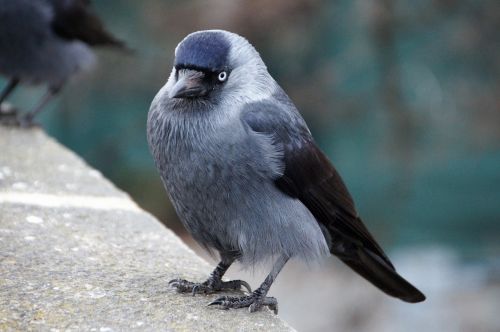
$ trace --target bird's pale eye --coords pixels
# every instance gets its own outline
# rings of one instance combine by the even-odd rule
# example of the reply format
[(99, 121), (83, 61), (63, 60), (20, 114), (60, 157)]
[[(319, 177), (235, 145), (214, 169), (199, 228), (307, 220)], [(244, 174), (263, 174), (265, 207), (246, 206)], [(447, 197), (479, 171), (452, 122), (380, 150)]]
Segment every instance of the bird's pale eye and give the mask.
[(228, 76), (226, 71), (221, 71), (218, 75), (218, 79), (220, 82), (224, 82), (227, 78)]

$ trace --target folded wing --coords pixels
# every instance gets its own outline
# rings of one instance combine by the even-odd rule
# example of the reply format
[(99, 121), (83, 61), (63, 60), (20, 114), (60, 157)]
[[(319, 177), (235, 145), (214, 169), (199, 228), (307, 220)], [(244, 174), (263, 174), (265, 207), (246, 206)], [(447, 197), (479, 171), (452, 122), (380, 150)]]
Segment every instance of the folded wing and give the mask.
[(324, 231), (331, 253), (337, 256), (346, 264), (370, 282), (388, 294), (409, 302), (419, 302), (425, 299), (424, 295), (399, 275), (386, 255), (362, 222), (357, 213), (352, 199), (346, 187), (338, 173), (325, 155), (316, 145), (303, 119), (291, 104), (285, 105), (271, 100), (248, 105), (242, 114), (242, 121), (247, 125), (249, 129), (262, 134), (270, 135), (277, 149), (283, 149), (284, 174), (274, 180), (277, 187), (289, 196), (299, 199), (312, 213)]

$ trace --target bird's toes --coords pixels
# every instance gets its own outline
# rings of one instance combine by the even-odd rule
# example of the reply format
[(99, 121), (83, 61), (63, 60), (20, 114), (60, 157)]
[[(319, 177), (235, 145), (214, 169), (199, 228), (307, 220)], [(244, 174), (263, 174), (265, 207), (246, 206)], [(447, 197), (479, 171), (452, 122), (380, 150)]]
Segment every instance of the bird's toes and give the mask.
[(209, 286), (208, 286), (206, 282), (202, 283), (198, 283), (192, 282), (182, 279), (174, 279), (168, 282), (170, 288), (173, 288), (177, 290), (177, 292), (182, 293), (191, 293), (194, 297), (196, 294), (203, 293), (209, 293), (213, 292), (213, 289)]
[(240, 280), (230, 280), (232, 281), (227, 281), (221, 282), (219, 286), (217, 287), (221, 290), (229, 290), (238, 291), (244, 288), (250, 293), (252, 292), (251, 287), (246, 281)]
[(252, 313), (258, 311), (262, 308), (262, 303), (256, 302), (252, 303), (248, 308), (250, 313), (251, 312)]
[(174, 288), (176, 288), (181, 283), (182, 279), (173, 279), (168, 282), (169, 287)]
[(209, 306), (218, 305), (224, 307), (227, 302), (227, 297), (225, 296), (221, 297), (220, 297), (209, 303), (206, 305)]
[(204, 283), (203, 283), (194, 284), (194, 285), (191, 292), (192, 294), (192, 296), (195, 296), (197, 294), (203, 293), (206, 294), (210, 293), (214, 291), (211, 287), (209, 287)]
[(192, 292), (193, 288), (197, 285), (195, 283), (182, 279), (174, 279), (168, 282), (169, 288), (173, 288), (177, 290), (177, 292), (183, 293), (186, 292)]
[(252, 292), (251, 287), (247, 282), (242, 280), (238, 280), (240, 283), (240, 288), (242, 287), (246, 288), (246, 290), (250, 293)]
[(215, 305), (220, 306), (221, 309), (229, 309), (248, 308), (249, 312), (254, 312), (259, 311), (262, 307), (266, 306), (270, 308), (276, 315), (278, 312), (278, 304), (276, 298), (272, 297), (260, 297), (253, 294), (249, 296), (237, 297), (232, 297), (226, 296), (220, 297), (209, 303), (208, 306), (212, 306)]
[(278, 304), (276, 298), (272, 297), (266, 297), (262, 298), (256, 298), (256, 299), (249, 307), (249, 312), (254, 312), (259, 311), (262, 307), (266, 306), (276, 314), (278, 313)]
[(278, 314), (278, 303), (276, 298), (272, 297), (265, 297), (263, 300), (262, 305), (266, 306), (276, 314)]

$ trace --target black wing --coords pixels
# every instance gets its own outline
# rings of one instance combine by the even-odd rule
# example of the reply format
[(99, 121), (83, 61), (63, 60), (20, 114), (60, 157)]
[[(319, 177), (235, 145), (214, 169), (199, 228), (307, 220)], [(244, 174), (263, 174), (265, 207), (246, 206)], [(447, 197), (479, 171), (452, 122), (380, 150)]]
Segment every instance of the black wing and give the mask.
[(369, 232), (356, 212), (352, 198), (338, 173), (325, 155), (316, 145), (304, 121), (289, 102), (286, 106), (290, 109), (284, 110), (278, 104), (270, 102), (266, 104), (262, 102), (248, 105), (241, 118), (253, 131), (267, 134), (272, 136), (275, 144), (279, 144), (284, 151), (284, 175), (275, 180), (276, 187), (292, 197), (299, 199), (312, 213), (318, 222), (326, 232), (325, 236), (329, 244), (331, 253), (337, 256), (345, 263), (369, 281), (390, 295), (395, 296), (409, 302), (419, 302), (425, 299), (424, 295), (396, 273), (393, 265)]
[(55, 33), (61, 37), (70, 40), (80, 40), (90, 45), (105, 45), (126, 48), (123, 42), (117, 39), (106, 30), (101, 20), (92, 10), (90, 4), (90, 0), (52, 0), (54, 11), (54, 18), (52, 22), (52, 28)]

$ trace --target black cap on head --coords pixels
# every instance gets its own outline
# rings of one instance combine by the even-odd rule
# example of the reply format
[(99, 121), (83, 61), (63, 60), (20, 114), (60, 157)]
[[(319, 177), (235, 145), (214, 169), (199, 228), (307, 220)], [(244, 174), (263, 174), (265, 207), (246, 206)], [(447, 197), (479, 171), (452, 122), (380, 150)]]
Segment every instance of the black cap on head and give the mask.
[(221, 31), (205, 31), (204, 32), (196, 33), (189, 35), (186, 39), (182, 41), (177, 50), (174, 65), (177, 68), (190, 68), (209, 71), (217, 71), (225, 69), (227, 66), (230, 48), (230, 43)]

